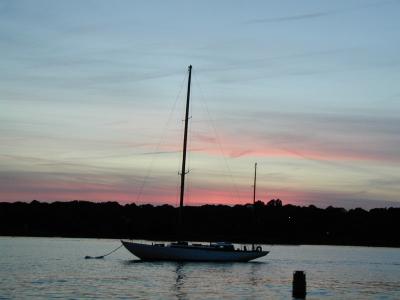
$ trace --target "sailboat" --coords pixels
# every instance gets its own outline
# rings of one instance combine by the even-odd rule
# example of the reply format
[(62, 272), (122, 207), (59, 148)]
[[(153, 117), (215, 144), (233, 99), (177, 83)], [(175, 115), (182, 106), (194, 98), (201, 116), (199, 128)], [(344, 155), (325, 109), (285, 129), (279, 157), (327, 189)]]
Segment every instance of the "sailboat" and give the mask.
[[(194, 243), (190, 243), (185, 241), (181, 241), (169, 243), (154, 243), (150, 244), (140, 243), (129, 240), (120, 240), (126, 249), (134, 255), (144, 261), (191, 261), (196, 262), (200, 261), (205, 262), (245, 262), (259, 258), (267, 255), (270, 251), (263, 251), (262, 247), (253, 245), (249, 250), (244, 246), (241, 248), (236, 248), (232, 243), (226, 242), (212, 242), (208, 244)], [(183, 151), (181, 170), (179, 218), (179, 224), (182, 225), (184, 198), (186, 167), (186, 162), (187, 142), (190, 98), (191, 78), (192, 66), (188, 66), (188, 80), (186, 105), (184, 122), (185, 122), (184, 132)], [(255, 203), (256, 179), (256, 164), (255, 167), (254, 185), (253, 200), (253, 206)]]

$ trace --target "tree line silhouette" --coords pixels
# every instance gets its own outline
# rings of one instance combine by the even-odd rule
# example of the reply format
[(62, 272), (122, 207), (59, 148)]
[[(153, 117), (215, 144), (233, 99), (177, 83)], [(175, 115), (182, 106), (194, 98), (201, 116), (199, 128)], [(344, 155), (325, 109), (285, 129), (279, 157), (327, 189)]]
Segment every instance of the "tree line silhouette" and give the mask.
[(400, 223), (400, 208), (376, 208), (368, 211), (361, 208), (347, 210), (330, 206), (324, 209), (312, 205), (308, 206), (283, 205), (280, 199), (274, 199), (266, 203), (258, 200), (254, 206), (249, 204), (231, 206), (219, 205), (185, 206), (183, 224), (178, 229), (178, 209), (170, 205), (155, 206), (148, 204), (142, 205), (130, 204), (122, 205), (116, 202), (95, 203), (86, 201), (56, 202), (50, 203), (35, 201), (30, 202), (0, 203), (0, 235), (15, 236), (43, 236), (144, 239), (170, 240), (225, 241), (245, 243), (253, 242), (272, 244), (315, 244), (385, 246), (400, 247), (400, 237), (398, 230)]

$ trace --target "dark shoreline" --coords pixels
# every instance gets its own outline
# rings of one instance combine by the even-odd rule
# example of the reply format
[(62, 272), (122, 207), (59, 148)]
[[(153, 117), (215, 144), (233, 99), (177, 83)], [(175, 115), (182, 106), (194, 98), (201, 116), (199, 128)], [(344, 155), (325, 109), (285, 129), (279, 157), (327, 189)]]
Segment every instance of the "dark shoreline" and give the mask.
[[(269, 246), (327, 246), (350, 247), (356, 247), (379, 248), (391, 248), (396, 249), (400, 248), (400, 245), (389, 246), (385, 245), (347, 244), (295, 244), (285, 243), (267, 243), (263, 242), (258, 244)], [(56, 238), (63, 239), (106, 239), (111, 240), (132, 239), (130, 238), (123, 238), (101, 237), (93, 237), (85, 236), (87, 237), (75, 236), (46, 236), (40, 235), (42, 236), (29, 235), (31, 236), (23, 235), (0, 235), (0, 238), (51, 238), (58, 239)], [(154, 241), (167, 243), (171, 242), (175, 242), (178, 240), (156, 239), (148, 239), (136, 238), (132, 240), (141, 240), (150, 242)], [(190, 242), (200, 242), (207, 243), (211, 240), (187, 240)], [(233, 243), (238, 244), (252, 244), (249, 242), (230, 241)]]
[(367, 210), (359, 208), (347, 210), (343, 208), (330, 207), (323, 209), (313, 206), (303, 207), (291, 205), (282, 205), (281, 200), (272, 200), (266, 204), (260, 201), (256, 203), (255, 208), (251, 205), (208, 205), (184, 208), (184, 225), (179, 230), (177, 222), (178, 209), (169, 205), (158, 206), (129, 204), (121, 205), (116, 202), (96, 203), (85, 201), (42, 203), (37, 201), (9, 203), (5, 202), (0, 203), (0, 236), (86, 238), (102, 238), (121, 239), (125, 238), (172, 241), (180, 239), (194, 241), (229, 241), (237, 243), (249, 243), (253, 242), (272, 245), (317, 245), (383, 247), (400, 247), (400, 237), (397, 231), (400, 226), (400, 208), (379, 208)]

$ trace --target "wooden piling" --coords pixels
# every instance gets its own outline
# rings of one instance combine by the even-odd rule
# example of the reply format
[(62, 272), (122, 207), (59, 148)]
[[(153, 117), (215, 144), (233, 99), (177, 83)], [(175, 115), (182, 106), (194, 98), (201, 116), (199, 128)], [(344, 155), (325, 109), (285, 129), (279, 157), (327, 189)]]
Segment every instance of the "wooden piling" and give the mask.
[(293, 279), (292, 296), (295, 298), (301, 299), (305, 299), (306, 295), (306, 276), (304, 272), (305, 271), (295, 271), (293, 274)]

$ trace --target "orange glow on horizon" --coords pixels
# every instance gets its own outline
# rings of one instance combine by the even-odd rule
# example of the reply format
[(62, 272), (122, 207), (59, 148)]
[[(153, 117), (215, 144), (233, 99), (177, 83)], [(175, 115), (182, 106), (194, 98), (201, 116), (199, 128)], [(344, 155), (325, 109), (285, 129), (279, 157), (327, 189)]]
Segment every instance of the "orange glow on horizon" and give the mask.
[[(7, 199), (7, 202), (25, 201), (28, 202), (35, 200), (46, 202), (63, 201), (70, 201), (77, 200), (98, 202), (115, 201), (121, 204), (127, 204), (134, 203), (138, 205), (145, 204), (159, 205), (168, 204), (174, 206), (178, 206), (179, 202), (179, 194), (175, 191), (161, 190), (149, 192), (145, 192), (138, 198), (137, 194), (126, 192), (119, 192), (113, 189), (109, 189), (105, 188), (101, 190), (97, 189), (93, 186), (85, 185), (85, 189), (82, 191), (82, 185), (78, 185), (74, 187), (70, 185), (68, 191), (60, 184), (52, 184), (52, 190), (46, 190), (43, 186), (40, 192), (23, 191), (17, 192), (9, 192), (3, 193), (3, 199)], [(231, 189), (227, 191), (225, 187), (219, 187), (212, 190), (202, 189), (191, 189), (185, 193), (185, 205), (192, 205), (196, 206), (200, 205), (213, 204), (234, 205), (238, 204), (243, 205), (248, 203), (252, 203), (252, 194), (251, 189), (245, 192), (239, 191), (237, 193)], [(284, 192), (274, 193), (269, 193), (266, 195), (260, 192), (256, 199), (266, 203), (273, 198), (280, 198), (285, 203), (302, 204), (297, 198), (298, 192)], [(303, 198), (307, 195), (305, 193), (299, 198)], [(64, 189), (63, 193), (56, 190)]]

